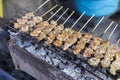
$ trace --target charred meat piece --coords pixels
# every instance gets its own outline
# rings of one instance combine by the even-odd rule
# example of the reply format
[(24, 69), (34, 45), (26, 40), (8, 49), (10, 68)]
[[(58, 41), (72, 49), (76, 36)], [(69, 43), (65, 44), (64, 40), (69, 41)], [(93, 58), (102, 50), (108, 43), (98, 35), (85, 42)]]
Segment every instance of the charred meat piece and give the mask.
[(86, 48), (83, 54), (84, 57), (91, 57), (91, 54), (94, 54), (94, 52), (98, 47), (101, 43), (102, 41), (103, 40), (99, 37), (95, 37), (94, 39), (88, 48)]
[(82, 50), (85, 48), (86, 43), (88, 43), (92, 37), (92, 35), (88, 33), (87, 33), (83, 36), (82, 36), (73, 49), (73, 53), (75, 54), (79, 54), (81, 51)]
[(43, 18), (39, 16), (35, 16), (34, 18), (33, 16), (33, 22), (38, 23), (42, 22), (43, 20)]
[(22, 26), (18, 23), (16, 21), (14, 24), (14, 28), (17, 29), (18, 29)]
[(48, 34), (48, 37), (46, 42), (45, 43), (49, 45), (50, 44), (51, 44), (59, 33), (61, 33), (61, 32), (64, 28), (62, 24), (60, 25), (58, 25), (53, 31)]
[(25, 16), (29, 18), (27, 19), (32, 19), (34, 17), (34, 13), (32, 12), (27, 13)]
[(51, 24), (47, 26), (46, 27), (44, 30), (42, 30), (41, 34), (36, 38), (40, 41), (48, 36), (46, 35), (49, 34), (56, 26), (55, 22), (54, 24)]
[(115, 58), (116, 56), (115, 62), (114, 60), (110, 66), (110, 73), (114, 75), (116, 74), (116, 71), (120, 70), (120, 52), (117, 52)]
[(111, 61), (113, 61), (113, 57), (115, 57), (115, 55), (118, 51), (118, 47), (116, 46), (109, 46), (103, 60), (101, 62), (102, 67), (106, 68), (104, 67), (110, 67)]
[[(63, 41), (65, 41), (69, 36), (73, 34), (74, 30), (72, 30), (71, 28), (67, 28), (64, 30), (59, 34), (58, 34), (56, 38), (58, 39), (54, 41), (54, 44), (58, 47), (62, 46)], [(57, 43), (58, 43), (58, 44), (57, 45)], [(60, 45), (60, 43), (61, 43), (61, 44)]]
[(100, 61), (100, 59), (94, 57), (94, 58), (89, 59), (88, 63), (92, 66), (96, 67)]
[(36, 29), (31, 32), (30, 35), (35, 37), (39, 35), (42, 31), (44, 29), (46, 29), (44, 28), (50, 24), (46, 21), (44, 21), (42, 22), (38, 25)]
[(109, 41), (103, 41), (99, 47), (97, 49), (94, 55), (94, 57), (102, 59), (100, 58), (103, 58), (103, 56), (106, 52), (107, 48), (109, 47), (110, 43)]
[(77, 42), (78, 38), (80, 38), (82, 35), (82, 33), (75, 31), (74, 32), (70, 37), (66, 39), (63, 50), (66, 50), (75, 43)]
[(27, 25), (22, 25), (20, 29), (21, 29), (22, 32), (28, 32), (29, 30), (29, 26)]
[[(98, 63), (99, 64), (101, 58), (103, 58), (104, 54), (105, 54), (107, 49), (109, 46), (109, 41), (103, 41), (100, 46), (99, 45), (94, 54), (94, 57), (90, 58), (88, 62), (92, 62), (90, 63), (93, 64), (95, 63), (91, 63), (93, 62), (90, 60), (96, 59), (100, 60), (95, 62), (97, 67)], [(95, 66), (95, 65), (91, 65), (94, 66)]]

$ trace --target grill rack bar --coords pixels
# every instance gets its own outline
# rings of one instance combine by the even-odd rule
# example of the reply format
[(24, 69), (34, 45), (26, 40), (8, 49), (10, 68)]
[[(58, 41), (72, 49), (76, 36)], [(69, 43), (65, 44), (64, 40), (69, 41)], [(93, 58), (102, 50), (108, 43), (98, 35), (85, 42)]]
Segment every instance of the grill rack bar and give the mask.
[[(78, 67), (84, 69), (95, 76), (96, 77), (100, 79), (100, 80), (104, 80), (92, 72), (82, 66), (83, 65), (78, 64), (71, 60), (68, 60), (77, 66)], [(66, 59), (65, 55), (63, 54), (59, 54), (59, 52), (56, 54), (65, 59)], [(55, 54), (57, 52), (49, 48), (46, 49), (52, 50)]]
[[(61, 49), (60, 48), (56, 48), (56, 46), (52, 45), (51, 48), (55, 47), (53, 48), (56, 49), (57, 52), (58, 50), (57, 54), (63, 58), (67, 59), (65, 58), (67, 57), (63, 57), (66, 55), (69, 57), (71, 57), (71, 55), (74, 56), (69, 52), (65, 51), (65, 52)], [(95, 74), (93, 74), (95, 73), (90, 70), (83, 67), (82, 65), (78, 64), (71, 60), (72, 63), (76, 65), (80, 68), (80, 67), (84, 69), (95, 76), (96, 77), (100, 79), (100, 80), (104, 80), (104, 79)], [(74, 57), (79, 60), (81, 61), (79, 62), (84, 62), (82, 63), (86, 64), (91, 68), (89, 64), (85, 61), (77, 57)], [(94, 71), (98, 71), (102, 73), (106, 76), (109, 75), (99, 70), (96, 70)], [(63, 54), (60, 54), (59, 55), (59, 50), (63, 52), (64, 53), (66, 54), (61, 55)], [(54, 50), (51, 49), (47, 47), (47, 49), (49, 49), (56, 53)], [(68, 55), (68, 54), (69, 54), (70, 55)], [(80, 55), (81, 55), (81, 54), (80, 53)]]

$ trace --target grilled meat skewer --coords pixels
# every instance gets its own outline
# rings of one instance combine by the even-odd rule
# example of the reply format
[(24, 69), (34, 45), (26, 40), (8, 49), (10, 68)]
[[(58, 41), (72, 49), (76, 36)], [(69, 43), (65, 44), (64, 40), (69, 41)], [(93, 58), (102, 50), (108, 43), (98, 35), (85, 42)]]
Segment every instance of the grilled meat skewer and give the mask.
[(37, 37), (42, 31), (42, 30), (46, 29), (44, 28), (50, 24), (46, 21), (41, 22), (39, 25), (38, 25), (36, 29), (35, 29), (31, 32), (30, 33), (31, 36)]
[(102, 40), (100, 37), (95, 37), (94, 39), (88, 48), (86, 48), (83, 54), (83, 57), (92, 57), (90, 56), (96, 52), (93, 52), (97, 49), (100, 44), (101, 44)]
[[(103, 68), (108, 67), (109, 67), (111, 63), (112, 60), (113, 62), (113, 57), (115, 57), (115, 53), (118, 52), (118, 48), (119, 47), (110, 45), (107, 49), (107, 50), (104, 56), (104, 60), (103, 58), (101, 62), (102, 67), (105, 67)], [(116, 25), (110, 35), (108, 39), (109, 41), (111, 37), (118, 25)], [(118, 41), (119, 41), (119, 40), (118, 39)], [(116, 44), (117, 46), (117, 43)]]
[[(89, 33), (85, 34), (85, 36), (82, 36), (79, 41), (78, 41), (74, 48), (73, 48), (73, 52), (74, 54), (79, 54), (83, 48), (84, 49), (86, 43), (89, 42), (88, 40), (91, 40), (89, 39), (90, 38), (93, 36), (90, 34)], [(93, 14), (90, 19), (83, 25), (83, 27), (78, 31), (81, 32), (86, 26), (94, 16)], [(84, 41), (84, 40), (86, 40)], [(88, 39), (88, 40), (87, 39)]]
[[(47, 41), (45, 43), (49, 45), (50, 44), (51, 44), (59, 33), (61, 33), (61, 32), (64, 28), (64, 26), (62, 26), (66, 23), (62, 24), (61, 24), (54, 28), (54, 30), (49, 33), (47, 39)], [(68, 7), (63, 13), (56, 21), (56, 24), (63, 16), (69, 9)], [(65, 21), (66, 21), (66, 20), (65, 19)]]
[(56, 38), (58, 39), (54, 41), (54, 44), (58, 47), (60, 47), (62, 45), (63, 41), (65, 41), (72, 33), (73, 35), (74, 30), (71, 30), (71, 28), (64, 28), (66, 29), (62, 31), (60, 35), (59, 33)]
[[(58, 39), (53, 42), (54, 44), (55, 45), (59, 47), (62, 45), (63, 41), (71, 35), (71, 34), (75, 31), (70, 28), (67, 28), (64, 30), (56, 36), (56, 39)], [(74, 13), (74, 10), (63, 23), (63, 25), (67, 22)], [(64, 38), (65, 38), (65, 39), (64, 40)]]
[(42, 31), (38, 37), (36, 38), (40, 41), (46, 37), (48, 33), (50, 33), (56, 26), (57, 24), (54, 20), (54, 23), (49, 25), (43, 30)]
[(117, 52), (115, 55), (116, 58), (115, 61), (114, 60), (110, 66), (110, 73), (114, 75), (116, 74), (116, 71), (120, 70), (120, 52)]
[(55, 28), (54, 32), (53, 30), (50, 34), (47, 35), (49, 35), (46, 42), (45, 43), (49, 45), (50, 44), (54, 41), (56, 35), (57, 36), (60, 32), (61, 34), (61, 32), (64, 28), (62, 24), (60, 25), (59, 25)]
[[(109, 45), (109, 41), (103, 41), (102, 44), (96, 50), (94, 55), (94, 57), (89, 59), (88, 63), (93, 66), (97, 66), (99, 64), (101, 58), (103, 58), (104, 53), (104, 55)], [(94, 59), (97, 59), (97, 61), (96, 62), (94, 62)], [(95, 64), (94, 63), (95, 63)], [(93, 64), (94, 64), (94, 65)]]
[[(79, 38), (83, 35), (82, 34), (81, 32), (74, 31), (73, 34), (70, 35), (65, 41), (64, 45), (63, 50), (66, 50), (75, 43), (77, 42), (78, 38)], [(75, 26), (85, 13), (84, 11), (82, 14), (75, 22), (72, 26), (71, 28), (73, 28)]]
[[(106, 52), (108, 47), (110, 46), (110, 42), (107, 40), (103, 41), (102, 42), (97, 48), (94, 52), (95, 52), (94, 55), (94, 57), (90, 58), (88, 62), (91, 66), (97, 66), (102, 58), (103, 58)], [(114, 22), (112, 21), (111, 23), (104, 32), (103, 31), (101, 38), (103, 35), (103, 33), (104, 35)], [(97, 60), (98, 58), (98, 62), (95, 63), (97, 64), (93, 65), (95, 57)], [(114, 30), (113, 31), (114, 33)], [(111, 36), (111, 35), (110, 34), (110, 36)], [(93, 62), (92, 63), (92, 61), (93, 61)]]
[(101, 60), (101, 63), (102, 67), (107, 68), (105, 67), (110, 67), (111, 61), (113, 61), (113, 57), (115, 57), (115, 55), (118, 51), (118, 47), (116, 46), (109, 46), (104, 57), (105, 58)]
[(88, 33), (87, 33), (83, 36), (82, 36), (73, 49), (73, 53), (75, 54), (79, 54), (81, 51), (82, 50), (83, 50), (87, 42), (88, 44), (89, 41), (92, 37), (92, 35)]
[(81, 38), (82, 34), (82, 33), (75, 31), (74, 32), (70, 37), (66, 39), (63, 50), (66, 50), (75, 43), (77, 42), (78, 38)]
[[(49, 18), (47, 19), (49, 20), (41, 22), (35, 30), (30, 33), (30, 35), (35, 37), (39, 36), (39, 40), (40, 40), (40, 36), (39, 35), (42, 31), (42, 30), (46, 29), (46, 28), (49, 24), (49, 22), (54, 16), (55, 15), (63, 8), (63, 6), (61, 7)], [(53, 8), (56, 7), (55, 5)], [(43, 37), (43, 35), (41, 35), (42, 37)], [(44, 38), (45, 36), (44, 34)]]
[[(18, 21), (14, 23), (14, 28), (17, 29), (22, 28), (20, 27), (24, 25), (25, 27), (25, 25), (30, 27), (30, 28), (34, 26), (37, 26), (35, 25), (43, 21), (43, 18), (41, 17), (43, 17), (57, 7), (57, 5), (56, 5), (50, 9), (43, 14), (44, 15), (38, 16), (34, 16), (34, 13), (32, 12), (27, 13), (25, 16), (23, 16), (19, 19), (16, 20)], [(42, 6), (42, 5), (41, 4), (41, 6)], [(40, 8), (40, 7), (39, 6), (39, 8)]]

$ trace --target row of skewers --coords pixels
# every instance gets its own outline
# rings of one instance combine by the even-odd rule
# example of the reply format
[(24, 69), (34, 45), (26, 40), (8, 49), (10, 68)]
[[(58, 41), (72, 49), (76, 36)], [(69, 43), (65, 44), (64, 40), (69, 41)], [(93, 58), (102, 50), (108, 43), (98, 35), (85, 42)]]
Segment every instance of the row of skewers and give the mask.
[[(110, 24), (100, 36), (94, 37), (92, 35), (96, 28), (97, 28), (104, 18), (103, 16), (98, 23), (93, 29), (90, 33), (83, 34), (82, 31), (94, 16), (94, 15), (84, 24), (82, 28), (78, 31), (73, 30), (73, 28), (77, 23), (83, 16), (85, 13), (84, 11), (79, 18), (76, 21), (70, 28), (65, 28), (64, 26), (65, 24), (71, 17), (75, 12), (75, 11), (72, 12), (63, 23), (58, 25), (57, 23), (64, 15), (69, 9), (67, 8), (61, 15), (57, 20), (50, 20), (64, 7), (61, 7), (49, 18), (45, 21), (43, 21), (43, 17), (57, 7), (57, 5), (56, 5), (50, 9), (42, 15), (40, 16), (36, 16), (35, 17), (34, 12), (27, 13), (24, 17), (23, 15), (20, 19), (17, 19), (17, 22), (14, 23), (14, 28), (17, 29), (21, 30), (23, 32), (30, 32), (30, 34), (31, 36), (36, 38), (40, 41), (44, 39), (46, 40), (45, 43), (49, 45), (52, 43), (56, 46), (58, 47), (62, 47), (64, 49), (62, 50), (67, 50), (68, 48), (72, 48), (73, 53), (76, 55), (80, 54), (81, 51), (84, 50), (82, 55), (84, 56), (82, 57), (88, 58), (88, 62), (90, 65), (95, 67), (101, 64), (101, 66), (105, 68), (109, 68), (111, 74), (115, 75), (116, 73), (116, 71), (120, 70), (120, 53), (118, 45), (120, 41), (120, 38), (117, 42), (116, 45), (114, 45), (111, 43), (109, 41), (112, 35), (116, 29), (118, 25), (116, 23), (116, 25), (110, 35), (108, 39), (109, 40), (103, 40), (102, 37), (109, 29), (112, 25), (114, 22), (113, 20)], [(88, 43), (90, 44), (87, 48), (86, 45)], [(39, 8), (45, 5), (45, 2), (44, 5), (40, 6)], [(38, 10), (37, 8), (36, 12)], [(47, 4), (47, 1), (46, 2)], [(94, 40), (91, 40), (92, 39)]]

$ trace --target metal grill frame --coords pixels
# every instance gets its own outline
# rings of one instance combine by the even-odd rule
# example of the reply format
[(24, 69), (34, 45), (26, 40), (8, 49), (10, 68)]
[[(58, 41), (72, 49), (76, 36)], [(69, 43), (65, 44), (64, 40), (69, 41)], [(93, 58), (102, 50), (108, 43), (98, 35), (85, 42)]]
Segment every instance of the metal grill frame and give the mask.
[[(76, 65), (80, 68), (82, 68), (82, 69), (87, 71), (88, 72), (92, 74), (96, 77), (101, 80), (105, 80), (104, 79), (100, 77), (96, 74), (95, 75), (95, 71), (97, 71), (102, 74), (103, 74), (108, 77), (109, 77), (114, 80), (116, 80), (120, 75), (118, 75), (114, 76), (109, 73), (108, 74), (108, 69), (105, 69), (101, 68), (100, 64), (99, 66), (95, 68), (90, 66), (87, 61), (87, 60), (83, 58), (81, 54), (80, 54), (77, 56), (75, 56), (72, 52), (68, 51), (64, 51), (60, 48), (57, 47), (53, 45), (49, 45), (51, 46), (44, 46), (45, 47), (50, 50), (54, 52), (54, 53), (58, 53), (56, 54), (58, 55), (66, 59), (67, 59), (71, 62)], [(4, 24), (3, 28), (7, 28), (6, 29), (8, 28), (9, 31), (9, 29), (16, 32), (18, 31), (14, 29), (13, 26), (12, 22), (13, 22), (18, 18), (11, 20), (11, 22), (6, 24)], [(26, 51), (23, 49), (22, 49), (19, 47), (15, 45), (14, 44), (14, 48), (12, 46), (8, 45), (8, 46), (11, 54), (11, 56), (14, 51), (13, 49), (15, 49), (15, 47), (22, 51)], [(12, 56), (12, 58), (16, 67), (16, 69), (18, 69), (17, 65), (18, 66), (17, 64), (19, 64), (15, 62), (17, 58), (15, 59), (14, 60), (14, 56)], [(89, 68), (91, 69), (93, 70), (91, 70), (84, 68), (85, 67), (81, 65), (82, 63), (88, 65)], [(20, 32), (21, 35), (27, 37), (32, 38), (30, 36), (26, 36), (26, 34)], [(73, 59), (75, 59), (79, 60), (80, 64), (76, 63)], [(59, 51), (61, 51), (65, 54), (59, 54)], [(32, 58), (34, 56), (34, 58), (37, 58), (33, 55)], [(33, 40), (36, 40), (37, 41), (34, 37)], [(42, 45), (39, 43), (42, 47), (43, 45)], [(55, 49), (56, 51), (53, 50)], [(72, 58), (71, 60), (69, 59)], [(9, 43), (11, 43), (10, 41)], [(52, 49), (53, 47), (54, 49)], [(15, 52), (14, 54), (16, 54)], [(67, 80), (66, 78), (65, 80)], [(27, 53), (28, 55), (28, 52)], [(29, 74), (29, 71), (28, 72)]]

